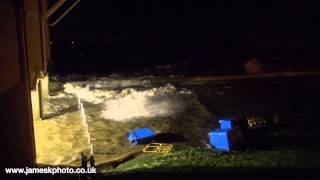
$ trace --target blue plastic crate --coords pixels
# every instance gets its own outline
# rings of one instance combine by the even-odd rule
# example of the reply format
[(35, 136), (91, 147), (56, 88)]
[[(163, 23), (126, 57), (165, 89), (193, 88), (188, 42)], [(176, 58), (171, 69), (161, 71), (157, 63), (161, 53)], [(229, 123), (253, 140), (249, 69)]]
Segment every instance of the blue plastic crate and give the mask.
[(233, 150), (238, 147), (241, 143), (243, 139), (241, 130), (237, 127), (238, 128), (224, 129), (218, 130), (210, 132), (209, 135), (209, 141), (211, 146), (215, 149), (221, 151), (229, 151)]
[(233, 119), (223, 119), (219, 120), (220, 125), (220, 129), (228, 129), (238, 127), (244, 132), (246, 132), (248, 128), (248, 126), (247, 119), (245, 118), (235, 118)]
[(149, 128), (143, 128), (141, 129), (135, 130), (129, 133), (128, 138), (128, 139), (130, 143), (135, 145), (140, 144), (144, 144), (148, 143), (155, 137), (155, 133)]

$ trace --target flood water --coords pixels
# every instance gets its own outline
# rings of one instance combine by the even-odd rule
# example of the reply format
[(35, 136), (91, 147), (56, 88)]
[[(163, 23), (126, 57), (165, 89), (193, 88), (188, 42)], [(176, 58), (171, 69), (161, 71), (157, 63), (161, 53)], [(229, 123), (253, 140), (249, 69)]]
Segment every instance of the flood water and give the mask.
[(98, 164), (117, 157), (137, 148), (128, 142), (127, 136), (130, 131), (140, 128), (148, 127), (164, 137), (158, 141), (173, 143), (177, 150), (187, 147), (207, 147), (207, 134), (218, 127), (218, 119), (223, 118), (254, 115), (272, 123), (276, 116), (282, 125), (296, 129), (303, 134), (313, 131), (319, 123), (317, 116), (320, 109), (318, 105), (320, 98), (320, 93), (319, 77), (253, 79), (237, 81), (199, 81), (195, 82), (176, 79), (142, 78), (128, 79), (116, 77), (83, 77), (79, 76), (67, 77), (52, 76), (50, 84), (50, 97), (44, 104), (47, 119), (35, 123), (37, 158), (38, 164), (65, 165), (80, 165), (79, 157), (82, 151), (89, 152), (88, 145), (81, 121), (78, 105), (77, 94), (83, 104), (96, 160)]

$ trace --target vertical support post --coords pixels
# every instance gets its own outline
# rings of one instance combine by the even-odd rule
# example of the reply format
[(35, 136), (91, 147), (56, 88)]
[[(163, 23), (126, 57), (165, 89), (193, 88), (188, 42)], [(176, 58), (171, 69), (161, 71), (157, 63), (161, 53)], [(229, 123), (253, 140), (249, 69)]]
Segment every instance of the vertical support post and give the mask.
[(37, 92), (38, 90), (39, 105), (39, 111), (40, 119), (42, 120), (44, 119), (43, 106), (43, 99), (41, 91), (42, 87), (41, 82), (40, 80), (38, 83)]
[(90, 147), (90, 152), (92, 156), (94, 153), (93, 148), (93, 144), (91, 144)]

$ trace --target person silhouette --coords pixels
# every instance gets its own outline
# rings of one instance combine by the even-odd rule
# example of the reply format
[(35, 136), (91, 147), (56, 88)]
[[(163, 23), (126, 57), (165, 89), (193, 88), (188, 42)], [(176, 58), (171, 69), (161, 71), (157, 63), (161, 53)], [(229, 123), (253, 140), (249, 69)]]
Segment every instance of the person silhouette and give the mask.
[(87, 155), (86, 157), (82, 151), (81, 154), (81, 159), (82, 169), (83, 167), (86, 171), (87, 169)]
[(91, 153), (89, 160), (90, 164), (90, 167), (94, 167), (95, 166), (95, 162), (94, 157)]

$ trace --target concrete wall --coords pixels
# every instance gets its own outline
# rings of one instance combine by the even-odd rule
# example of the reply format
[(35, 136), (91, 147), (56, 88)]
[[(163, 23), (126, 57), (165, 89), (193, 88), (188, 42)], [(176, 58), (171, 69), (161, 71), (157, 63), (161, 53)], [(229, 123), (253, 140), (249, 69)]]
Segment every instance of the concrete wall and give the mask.
[[(17, 36), (15, 18), (15, 13), (14, 8), (10, 7), (12, 3), (11, 3), (5, 1), (0, 3), (0, 63), (1, 61), (0, 70), (0, 74), (1, 72), (0, 79), (0, 94), (4, 93), (18, 84), (21, 80), (20, 68), (20, 64), (17, 60), (19, 57), (17, 51), (18, 47), (17, 40), (18, 42)], [(15, 61), (9, 59), (16, 59)]]
[(30, 88), (35, 89), (36, 85), (37, 78), (40, 77), (40, 72), (43, 68), (45, 66), (44, 64), (42, 46), (42, 42), (41, 33), (42, 35), (41, 27), (40, 8), (38, 0), (25, 0), (24, 8), (25, 14), (25, 19), (26, 43), (28, 60), (29, 70), (29, 74), (30, 82), (29, 84)]
[(31, 167), (35, 165), (35, 160), (36, 160), (34, 139), (33, 126), (28, 100), (28, 95), (26, 91), (27, 87), (25, 83), (21, 82), (11, 89), (5, 93), (0, 95), (0, 109), (1, 129), (0, 133), (1, 151), (0, 156), (1, 162), (1, 166), (12, 167)]
[(24, 0), (24, 11), (25, 15), (24, 19), (25, 23), (25, 32), (27, 57), (28, 61), (29, 77), (29, 86), (31, 91), (33, 118), (34, 121), (41, 120), (42, 114), (40, 106), (43, 98), (48, 97), (48, 78), (46, 72), (47, 68), (47, 64), (50, 58), (49, 33), (48, 24), (47, 26), (46, 19), (42, 14), (47, 11), (47, 1), (43, 0)]
[(21, 15), (22, 9), (19, 8), (17, 1), (1, 0), (0, 3), (0, 80), (0, 120), (1, 124), (0, 135), (1, 151), (0, 156), (1, 166), (18, 167), (35, 166), (35, 151), (33, 125), (31, 111), (31, 104), (29, 91), (28, 76), (27, 59), (25, 55), (25, 43), (23, 39), (23, 27)]

